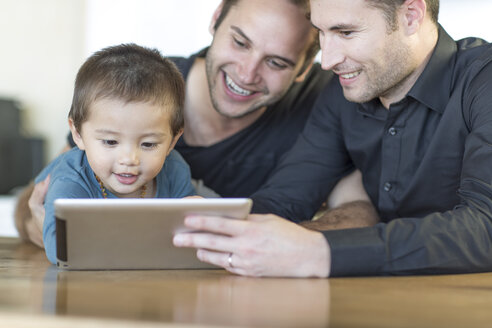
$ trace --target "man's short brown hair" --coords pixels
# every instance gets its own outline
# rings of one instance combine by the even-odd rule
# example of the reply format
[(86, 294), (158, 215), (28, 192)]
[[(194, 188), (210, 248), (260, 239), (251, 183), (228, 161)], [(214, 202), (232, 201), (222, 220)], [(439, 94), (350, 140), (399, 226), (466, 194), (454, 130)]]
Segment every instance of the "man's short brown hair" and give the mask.
[[(391, 30), (397, 30), (396, 19), (396, 13), (398, 9), (406, 0), (366, 0), (370, 6), (377, 8), (383, 11), (385, 17)], [(430, 16), (432, 21), (437, 25), (438, 20), (439, 8), (439, 0), (425, 0), (427, 5), (427, 11)]]
[(185, 85), (181, 74), (172, 61), (162, 56), (158, 50), (142, 47), (135, 44), (123, 44), (105, 48), (91, 55), (80, 68), (76, 78), (73, 99), (69, 117), (73, 120), (75, 128), (80, 132), (82, 124), (88, 119), (90, 106), (99, 99), (110, 98), (121, 100), (126, 103), (137, 102), (147, 102), (160, 105), (171, 111), (171, 119), (170, 124), (173, 135), (177, 135), (183, 127), (184, 123), (183, 113)]

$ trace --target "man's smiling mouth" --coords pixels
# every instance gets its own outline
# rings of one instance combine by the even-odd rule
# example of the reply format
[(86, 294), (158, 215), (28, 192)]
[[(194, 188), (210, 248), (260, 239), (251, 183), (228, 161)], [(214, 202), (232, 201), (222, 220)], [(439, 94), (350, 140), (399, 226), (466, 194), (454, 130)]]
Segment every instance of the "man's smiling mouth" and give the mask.
[(338, 75), (344, 79), (349, 79), (359, 76), (361, 73), (361, 71), (357, 71), (355, 72), (346, 73), (342, 74), (340, 74)]
[(234, 93), (243, 96), (249, 96), (254, 93), (253, 92), (242, 88), (237, 85), (226, 73), (225, 75), (226, 79), (226, 84), (229, 90)]

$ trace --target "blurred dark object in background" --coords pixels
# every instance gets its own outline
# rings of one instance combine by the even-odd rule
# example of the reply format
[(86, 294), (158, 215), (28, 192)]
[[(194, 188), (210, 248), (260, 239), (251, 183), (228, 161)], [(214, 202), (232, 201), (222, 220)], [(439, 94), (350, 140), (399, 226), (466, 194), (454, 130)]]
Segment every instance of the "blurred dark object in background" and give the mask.
[(20, 109), (16, 101), (9, 99), (4, 99), (0, 98), (0, 194), (6, 194), (12, 191), (15, 187), (24, 186), (34, 177), (40, 172), (44, 165), (43, 157), (44, 151), (44, 141), (39, 138), (26, 137), (21, 134), (21, 127), (22, 125)]

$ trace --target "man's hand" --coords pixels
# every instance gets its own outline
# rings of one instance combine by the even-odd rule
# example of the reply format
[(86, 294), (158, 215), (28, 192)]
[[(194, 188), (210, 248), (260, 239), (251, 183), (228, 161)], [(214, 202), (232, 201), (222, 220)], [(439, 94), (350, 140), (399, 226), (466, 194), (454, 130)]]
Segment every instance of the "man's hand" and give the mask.
[(191, 233), (180, 233), (175, 236), (173, 241), (175, 246), (197, 248), (197, 257), (202, 261), (223, 267), (227, 270), (236, 274), (250, 276), (325, 277), (329, 276), (331, 262), (330, 257), (329, 245), (321, 233), (308, 230), (296, 224), (274, 215), (250, 215), (247, 220), (238, 220), (208, 216), (190, 216), (185, 219), (185, 226), (197, 232)]
[(44, 248), (42, 236), (44, 217), (45, 219), (45, 210), (43, 204), (49, 185), (49, 175), (45, 180), (35, 185), (32, 183), (28, 186), (25, 189), (20, 195), (15, 208), (15, 224), (21, 238), (25, 241), (31, 242), (39, 247)]

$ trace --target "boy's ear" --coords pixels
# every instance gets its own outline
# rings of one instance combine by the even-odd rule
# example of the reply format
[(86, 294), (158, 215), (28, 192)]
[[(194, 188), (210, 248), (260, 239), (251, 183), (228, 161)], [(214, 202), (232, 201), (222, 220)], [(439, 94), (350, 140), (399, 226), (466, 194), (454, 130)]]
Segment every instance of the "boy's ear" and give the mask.
[(84, 143), (82, 138), (80, 134), (75, 127), (74, 123), (72, 118), (69, 118), (68, 123), (69, 123), (69, 127), (71, 131), (72, 137), (75, 143), (78, 147), (79, 149), (84, 150), (85, 150)]
[(166, 156), (170, 155), (169, 154), (174, 148), (177, 142), (183, 133), (183, 129), (179, 129), (181, 130), (174, 136), (168, 149), (167, 155)]
[(221, 1), (221, 2), (214, 12), (209, 26), (209, 31), (213, 37), (214, 33), (215, 35), (215, 26), (216, 22), (222, 11), (223, 5), (223, 1)]

